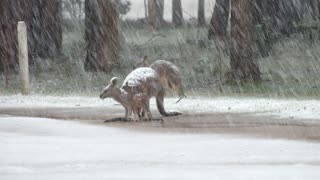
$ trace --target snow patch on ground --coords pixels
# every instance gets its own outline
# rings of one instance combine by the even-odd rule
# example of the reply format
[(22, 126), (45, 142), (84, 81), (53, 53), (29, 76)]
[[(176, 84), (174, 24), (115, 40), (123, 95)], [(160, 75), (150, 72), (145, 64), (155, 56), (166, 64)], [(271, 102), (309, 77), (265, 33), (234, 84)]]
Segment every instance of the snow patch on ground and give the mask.
[(0, 180), (19, 179), (29, 180), (74, 179), (180, 179), (219, 179), (223, 180), (236, 179), (314, 179), (320, 179), (320, 144), (315, 142), (248, 138), (234, 136), (206, 134), (170, 134), (146, 133), (122, 130), (107, 127), (90, 125), (67, 121), (58, 121), (49, 119), (37, 118), (9, 117), (0, 117)]
[[(175, 102), (178, 98), (165, 98), (165, 107), (169, 110), (173, 109), (181, 111), (196, 112), (206, 112), (229, 113), (250, 113), (266, 115), (274, 115), (283, 118), (312, 119), (320, 119), (320, 100), (282, 100), (274, 99), (252, 98), (237, 98), (225, 97), (213, 98), (193, 97), (189, 97), (176, 104)], [(65, 107), (75, 107), (79, 106), (86, 107), (107, 107), (122, 108), (114, 100), (110, 99), (101, 100), (97, 97), (66, 97), (44, 96), (33, 95), (31, 96), (14, 95), (10, 96), (0, 96), (0, 107), (36, 106)], [(151, 109), (156, 109), (155, 100), (151, 100)]]

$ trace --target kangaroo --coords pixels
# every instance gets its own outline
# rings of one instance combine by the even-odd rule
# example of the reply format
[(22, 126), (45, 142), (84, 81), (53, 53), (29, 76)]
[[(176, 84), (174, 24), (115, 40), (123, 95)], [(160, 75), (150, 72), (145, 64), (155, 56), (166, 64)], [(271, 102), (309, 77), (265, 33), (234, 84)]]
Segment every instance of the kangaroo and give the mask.
[[(161, 115), (166, 117), (169, 116), (174, 116), (181, 115), (181, 113), (179, 112), (166, 112), (164, 108), (164, 102), (165, 90), (163, 84), (161, 83), (161, 79), (159, 75), (154, 69), (147, 67), (141, 67), (134, 70), (128, 75), (124, 81), (122, 87), (120, 88), (124, 90), (130, 95), (132, 95), (142, 93), (146, 93), (147, 97), (151, 97), (155, 96), (156, 97), (157, 107)], [(149, 105), (149, 101), (148, 99), (148, 103)]]
[(181, 99), (186, 97), (186, 96), (183, 89), (181, 73), (178, 67), (172, 63), (168, 61), (164, 60), (158, 60), (154, 62), (149, 66), (149, 64), (147, 61), (147, 56), (144, 56), (143, 60), (142, 61), (137, 63), (135, 67), (146, 67), (148, 66), (153, 69), (159, 74), (161, 83), (165, 89), (168, 89), (173, 91), (178, 92), (179, 100), (175, 103), (178, 103)]
[(134, 120), (140, 119), (141, 116), (140, 115), (144, 113), (146, 116), (145, 115), (146, 120), (152, 121), (151, 120), (153, 119), (151, 114), (150, 109), (149, 103), (150, 99), (147, 95), (148, 94), (142, 93), (137, 94), (133, 95), (132, 100), (132, 109), (134, 116)]
[(185, 93), (183, 88), (182, 81), (181, 73), (178, 67), (172, 63), (168, 61), (164, 60), (158, 60), (156, 61), (149, 66), (153, 69), (159, 74), (161, 83), (166, 89), (174, 90), (172, 91), (178, 92), (179, 100), (177, 101), (178, 103), (181, 99), (186, 97)]
[(110, 97), (121, 104), (125, 109), (125, 118), (128, 122), (129, 121), (129, 117), (132, 113), (133, 111), (134, 117), (133, 121), (138, 121), (140, 116), (140, 114), (142, 111), (146, 112), (147, 118), (147, 120), (152, 120), (152, 117), (149, 106), (149, 102), (150, 98), (145, 93), (141, 93), (132, 95), (127, 93), (125, 90), (121, 89), (117, 86), (118, 82), (118, 78), (114, 77), (110, 80), (110, 82), (103, 91), (100, 95), (100, 98), (103, 99)]
[(141, 67), (149, 67), (150, 65), (148, 61), (147, 62), (148, 58), (147, 56), (144, 56), (140, 62), (139, 60), (136, 64), (135, 62), (133, 69), (135, 69)]

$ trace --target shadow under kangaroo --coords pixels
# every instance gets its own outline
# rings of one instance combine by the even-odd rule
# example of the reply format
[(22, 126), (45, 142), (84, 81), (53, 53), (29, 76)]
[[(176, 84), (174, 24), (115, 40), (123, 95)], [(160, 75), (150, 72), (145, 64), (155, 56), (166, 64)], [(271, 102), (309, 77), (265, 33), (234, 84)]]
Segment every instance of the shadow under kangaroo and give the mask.
[[(150, 112), (149, 105), (150, 98), (154, 96), (156, 97), (156, 101), (159, 112), (164, 117), (181, 115), (182, 113), (173, 111), (167, 112), (164, 107), (164, 103), (165, 89), (168, 87), (172, 89), (178, 89), (179, 94), (180, 98), (186, 97), (184, 93), (181, 81), (181, 77), (179, 69), (176, 66), (169, 62), (161, 60), (157, 63), (155, 62), (153, 68), (149, 67), (141, 67), (134, 70), (126, 77), (121, 88), (118, 88), (116, 83), (114, 83), (115, 78), (113, 78), (108, 86), (104, 90), (101, 94), (99, 98), (103, 99), (107, 97), (111, 97), (118, 102), (125, 108), (126, 112), (125, 120), (129, 120), (129, 116), (131, 115), (132, 111), (135, 107), (133, 107), (136, 103), (132, 102), (136, 99), (133, 97), (137, 94), (142, 94), (145, 98), (139, 98), (142, 102), (138, 102), (138, 104), (145, 104), (145, 108), (138, 108), (142, 112), (133, 112), (136, 114), (138, 113), (141, 118), (145, 112), (150, 117), (152, 117)], [(163, 62), (165, 63), (158, 63)]]

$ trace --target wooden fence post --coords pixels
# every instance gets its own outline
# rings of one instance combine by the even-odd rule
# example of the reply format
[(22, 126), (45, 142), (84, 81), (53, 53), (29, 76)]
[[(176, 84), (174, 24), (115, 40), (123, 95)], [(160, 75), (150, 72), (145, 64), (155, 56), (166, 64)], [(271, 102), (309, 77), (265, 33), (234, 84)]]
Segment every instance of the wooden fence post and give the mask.
[(26, 25), (24, 21), (19, 21), (17, 27), (18, 39), (19, 59), (20, 75), (21, 91), (23, 95), (27, 95), (30, 93), (29, 80), (29, 75), (28, 58), (28, 54), (27, 35), (27, 30)]

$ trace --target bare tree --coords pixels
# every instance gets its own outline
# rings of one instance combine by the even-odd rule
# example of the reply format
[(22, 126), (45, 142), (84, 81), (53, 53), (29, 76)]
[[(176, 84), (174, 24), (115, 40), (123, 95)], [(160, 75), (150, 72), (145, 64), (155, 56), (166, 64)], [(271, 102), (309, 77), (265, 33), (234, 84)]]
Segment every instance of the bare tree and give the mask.
[(5, 81), (7, 87), (8, 83), (9, 83), (8, 79), (8, 75), (10, 68), (14, 66), (16, 63), (15, 56), (14, 58), (15, 40), (15, 23), (13, 20), (14, 18), (12, 12), (13, 14), (12, 1), (10, 0), (4, 0), (0, 1), (0, 54), (0, 70), (4, 71), (6, 82)]
[(61, 0), (62, 6), (62, 7), (67, 13), (70, 17), (72, 19), (81, 19), (83, 16), (83, 10), (84, 0)]
[(120, 48), (119, 39), (119, 34), (117, 25), (118, 19), (118, 14), (116, 9), (116, 5), (110, 0), (85, 0), (85, 38), (87, 45), (87, 54), (85, 62), (85, 69), (93, 71), (103, 71), (109, 73), (112, 69), (113, 65), (118, 63), (119, 53), (119, 46)]
[(233, 0), (231, 4), (231, 37), (230, 60), (230, 64), (234, 80), (247, 81), (256, 81), (261, 79), (260, 74), (260, 70), (257, 61), (256, 42), (255, 35), (256, 37), (255, 26), (255, 0)]
[[(18, 64), (17, 55), (17, 21), (25, 21), (27, 25), (28, 31), (31, 31), (28, 35), (28, 42), (30, 45), (32, 40), (31, 36), (32, 32), (31, 26), (32, 12), (32, 7), (33, 1), (21, 0), (5, 0), (0, 2), (0, 60), (0, 69), (1, 69), (7, 72)], [(32, 49), (30, 47), (29, 51)]]
[(163, 19), (164, 5), (164, 0), (148, 0), (148, 20), (147, 18), (148, 25), (151, 29), (156, 30), (160, 28), (164, 21)]
[(9, 67), (14, 67), (17, 63), (17, 31), (16, 26), (18, 21), (25, 21), (28, 33), (28, 47), (30, 63), (32, 63), (32, 56), (39, 56), (43, 58), (54, 57), (60, 52), (62, 44), (61, 8), (61, 0), (5, 0), (0, 2), (0, 47), (0, 57), (3, 67), (5, 67), (7, 72)]
[(308, 13), (313, 13), (313, 12), (317, 13), (318, 9), (312, 4), (317, 2), (313, 0), (296, 1), (298, 0), (267, 0), (259, 1), (257, 0), (256, 3), (257, 17), (258, 23), (263, 24), (263, 21), (269, 21), (272, 25), (272, 31), (275, 33), (285, 35), (290, 35), (294, 30), (294, 24), (299, 22), (302, 18), (304, 13), (307, 13), (303, 10), (302, 6), (311, 6), (312, 8), (308, 10)]
[(200, 26), (204, 26), (205, 24), (205, 0), (198, 0), (198, 22)]
[(310, 4), (312, 8), (312, 15), (315, 20), (319, 19), (320, 17), (320, 10), (319, 12), (320, 8), (320, 5), (319, 0), (311, 0), (311, 3)]
[(158, 17), (162, 20), (160, 21), (164, 21), (163, 16), (164, 18), (164, 0), (156, 0), (159, 2), (157, 2), (159, 7), (160, 15), (160, 17)]
[(183, 25), (184, 22), (183, 17), (182, 11), (181, 0), (172, 0), (172, 19), (173, 23), (175, 26), (179, 26)]
[(215, 45), (216, 59), (215, 74), (218, 75), (219, 80), (220, 84), (220, 90), (223, 91), (222, 82), (224, 80), (224, 76), (228, 73), (229, 67), (228, 68), (229, 61), (224, 61), (229, 58), (228, 57), (229, 39), (227, 30), (229, 18), (230, 1), (228, 0), (216, 0), (214, 11), (211, 18), (208, 36), (209, 39), (214, 39)]
[(210, 24), (208, 36), (209, 39), (213, 39), (213, 37), (217, 36), (221, 37), (222, 36), (226, 36), (227, 34), (227, 30), (228, 24), (230, 3), (229, 0), (216, 0), (216, 1), (213, 14), (211, 19)]
[(34, 12), (35, 11), (33, 16), (34, 20), (32, 23), (34, 36), (34, 41), (36, 48), (35, 47), (36, 54), (43, 58), (47, 58), (55, 56), (61, 52), (62, 44), (62, 27), (61, 23), (62, 19), (61, 10), (61, 0), (34, 0), (34, 4), (32, 8)]

